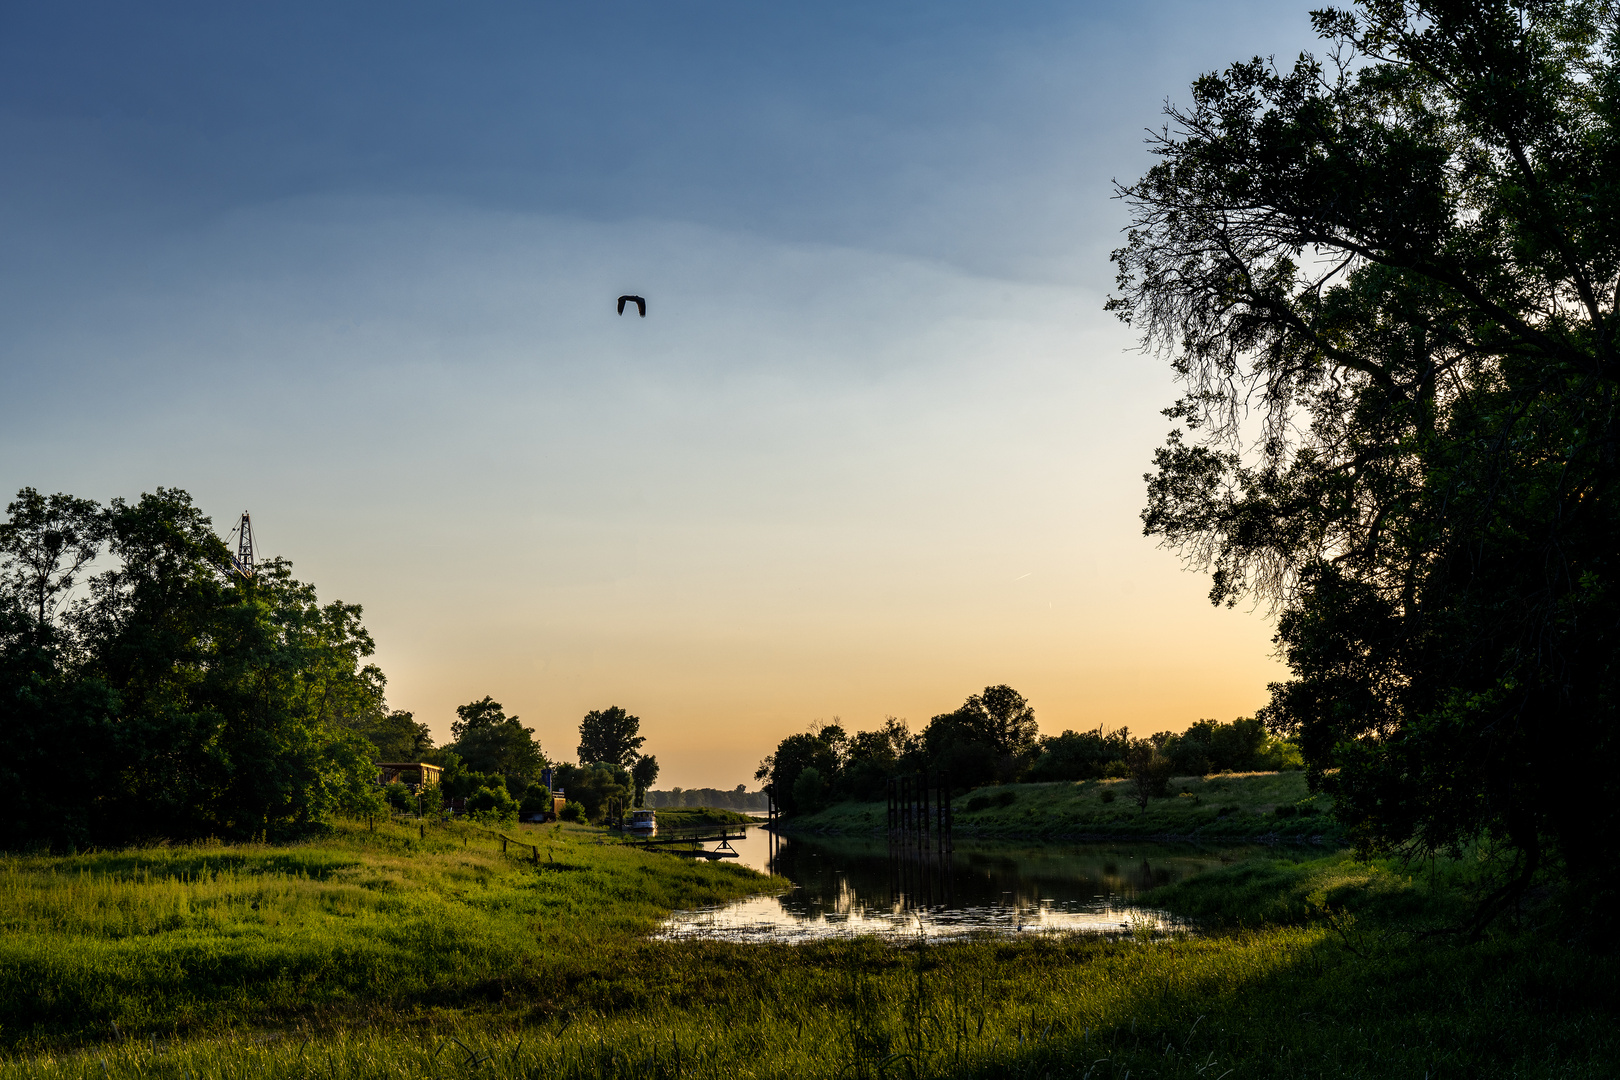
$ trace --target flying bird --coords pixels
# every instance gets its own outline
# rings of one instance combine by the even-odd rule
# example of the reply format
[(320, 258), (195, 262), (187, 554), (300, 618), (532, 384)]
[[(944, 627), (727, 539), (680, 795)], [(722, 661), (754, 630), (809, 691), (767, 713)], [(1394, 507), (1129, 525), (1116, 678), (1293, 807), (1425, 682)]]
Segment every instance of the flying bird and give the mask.
[(617, 305), (618, 314), (622, 316), (627, 302), (633, 302), (636, 306), (640, 316), (644, 318), (646, 314), (646, 302), (642, 296), (624, 295), (618, 298)]

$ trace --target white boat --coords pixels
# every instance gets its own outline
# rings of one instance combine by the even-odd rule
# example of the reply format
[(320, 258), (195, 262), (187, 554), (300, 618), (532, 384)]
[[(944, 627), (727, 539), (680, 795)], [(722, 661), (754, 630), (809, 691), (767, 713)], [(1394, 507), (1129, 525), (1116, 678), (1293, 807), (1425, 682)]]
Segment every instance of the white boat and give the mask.
[(657, 828), (655, 811), (650, 809), (635, 809), (631, 813), (626, 826), (626, 831), (633, 836), (648, 837), (655, 835)]

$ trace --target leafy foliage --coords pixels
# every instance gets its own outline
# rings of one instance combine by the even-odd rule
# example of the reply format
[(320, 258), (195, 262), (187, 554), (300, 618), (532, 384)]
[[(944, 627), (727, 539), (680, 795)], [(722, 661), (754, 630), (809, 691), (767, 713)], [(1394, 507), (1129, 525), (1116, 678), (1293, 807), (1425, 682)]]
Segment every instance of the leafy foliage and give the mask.
[(646, 794), (659, 775), (659, 766), (655, 756), (646, 755), (638, 758), (629, 770), (634, 790), (634, 806), (639, 807), (644, 805)]
[(426, 760), (434, 748), (433, 739), (427, 724), (415, 721), (413, 712), (397, 710), (360, 718), (351, 728), (374, 746), (377, 761), (394, 762), (417, 762)]
[(582, 764), (605, 762), (628, 768), (636, 761), (645, 738), (639, 735), (640, 719), (617, 705), (603, 710), (591, 710), (582, 720), (580, 726), (580, 744), (577, 749), (579, 760)]
[(500, 704), (487, 695), (483, 699), (456, 707), (458, 719), (452, 723), (453, 742), (449, 748), (464, 761), (468, 769), (489, 774), (499, 774), (520, 790), (536, 779), (547, 763), (538, 741), (533, 738), (534, 729), (522, 726), (517, 716), (508, 717)]
[[(144, 837), (240, 836), (297, 832), (328, 820), (336, 811), (375, 808), (369, 745), (349, 729), (358, 718), (384, 713), (382, 672), (364, 661), (374, 649), (357, 604), (320, 603), (312, 586), (294, 580), (284, 559), (265, 560), (250, 580), (230, 573), (227, 550), (185, 492), (165, 489), (105, 507), (63, 495), (46, 498), (24, 488), (0, 531), (0, 722), (9, 743), (0, 779), (14, 798), (0, 833), (7, 846), (117, 844)], [(83, 579), (84, 594), (69, 591), (104, 556), (110, 567)]]
[(618, 799), (627, 806), (633, 791), (631, 775), (622, 767), (607, 761), (578, 766), (563, 764), (554, 771), (554, 782), (564, 793), (568, 805), (580, 806), (583, 819), (594, 823), (603, 820), (609, 798)]
[(1183, 424), (1157, 454), (1143, 524), (1211, 574), (1213, 601), (1255, 596), (1280, 606), (1278, 639), (1294, 677), (1275, 687), (1266, 718), (1277, 732), (1297, 734), (1311, 771), (1367, 853), (1409, 844), (1426, 853), (1455, 849), (1484, 834), (1506, 839), (1520, 855), (1517, 874), (1481, 911), (1510, 900), (1550, 855), (1595, 897), (1615, 892), (1617, 622), (1616, 326), (1620, 319), (1620, 86), (1614, 6), (1606, 2), (1368, 2), (1311, 17), (1332, 51), (1326, 63), (1305, 55), (1288, 71), (1257, 59), (1202, 77), (1152, 145), (1161, 162), (1121, 193), (1134, 214), (1111, 307), (1170, 359), (1187, 392), (1167, 414)]

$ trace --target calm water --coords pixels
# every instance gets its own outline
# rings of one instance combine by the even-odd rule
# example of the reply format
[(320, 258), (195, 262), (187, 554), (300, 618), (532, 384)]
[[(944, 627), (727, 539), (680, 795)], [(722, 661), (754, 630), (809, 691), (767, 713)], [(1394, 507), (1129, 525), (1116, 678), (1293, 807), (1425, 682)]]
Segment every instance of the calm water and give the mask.
[(1244, 853), (1141, 843), (1089, 845), (959, 841), (952, 856), (891, 849), (885, 840), (778, 838), (764, 829), (748, 828), (746, 840), (732, 843), (741, 864), (789, 878), (795, 888), (779, 896), (753, 898), (716, 908), (676, 913), (666, 923), (659, 937), (798, 942), (833, 936), (868, 934), (890, 937), (940, 937), (983, 932), (1015, 934), (1049, 931), (1126, 932), (1136, 923), (1165, 928), (1171, 919), (1134, 901), (1143, 892), (1240, 858)]

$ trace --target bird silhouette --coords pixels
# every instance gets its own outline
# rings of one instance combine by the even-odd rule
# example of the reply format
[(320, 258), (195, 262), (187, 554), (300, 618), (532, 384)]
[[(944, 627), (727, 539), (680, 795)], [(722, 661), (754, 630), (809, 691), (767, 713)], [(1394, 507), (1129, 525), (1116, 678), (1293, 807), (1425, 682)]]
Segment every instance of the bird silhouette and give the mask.
[(622, 316), (627, 302), (633, 302), (637, 307), (640, 316), (644, 318), (646, 314), (646, 301), (641, 296), (626, 295), (618, 297), (617, 307), (618, 314)]

